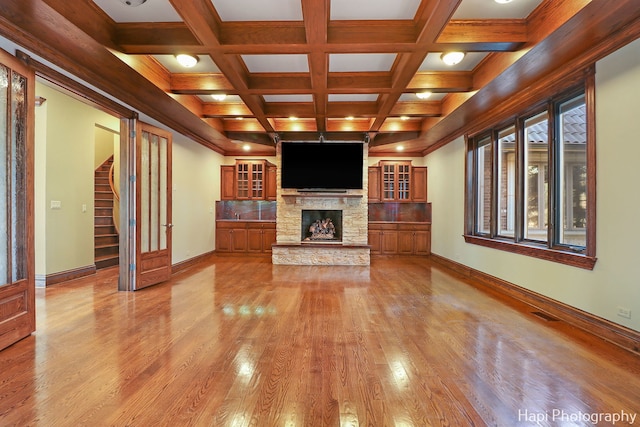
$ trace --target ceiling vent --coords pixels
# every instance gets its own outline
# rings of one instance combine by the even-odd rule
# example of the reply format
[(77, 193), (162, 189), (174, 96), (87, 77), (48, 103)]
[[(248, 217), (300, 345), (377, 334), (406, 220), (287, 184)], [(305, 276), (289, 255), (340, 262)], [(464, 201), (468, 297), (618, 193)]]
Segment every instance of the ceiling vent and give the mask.
[(122, 3), (128, 6), (135, 7), (139, 6), (145, 3), (148, 0), (120, 0)]

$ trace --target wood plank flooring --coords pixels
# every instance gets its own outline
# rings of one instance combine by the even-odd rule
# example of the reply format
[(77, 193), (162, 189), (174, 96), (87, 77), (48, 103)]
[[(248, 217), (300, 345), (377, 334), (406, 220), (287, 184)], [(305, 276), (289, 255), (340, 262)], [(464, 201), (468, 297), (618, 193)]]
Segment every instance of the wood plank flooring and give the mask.
[(172, 281), (133, 293), (118, 292), (114, 269), (100, 272), (94, 277), (59, 284), (37, 293), (37, 333), (0, 352), (0, 426), (469, 426), (590, 425), (597, 415), (597, 425), (614, 425), (613, 415), (623, 417), (616, 425), (640, 424), (640, 357), (559, 322), (547, 321), (532, 314), (529, 307), (487, 295), (426, 258), (375, 258), (370, 267), (274, 266), (265, 258), (214, 257), (172, 277)]

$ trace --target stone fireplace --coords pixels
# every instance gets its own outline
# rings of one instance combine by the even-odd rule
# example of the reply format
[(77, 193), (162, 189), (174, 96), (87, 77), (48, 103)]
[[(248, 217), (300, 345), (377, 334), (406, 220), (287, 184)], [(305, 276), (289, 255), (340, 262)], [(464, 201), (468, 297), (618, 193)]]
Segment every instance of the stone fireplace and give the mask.
[[(278, 265), (370, 265), (370, 249), (368, 245), (368, 205), (367, 190), (368, 186), (367, 161), (367, 147), (365, 143), (363, 167), (363, 190), (346, 190), (339, 192), (305, 192), (281, 188), (281, 177), (278, 171), (277, 178), (276, 242), (272, 247), (272, 263)], [(315, 221), (322, 221), (328, 218), (332, 221), (335, 230), (334, 238), (330, 239), (319, 238), (306, 240), (311, 226)], [(280, 172), (280, 144), (278, 144), (276, 161)]]

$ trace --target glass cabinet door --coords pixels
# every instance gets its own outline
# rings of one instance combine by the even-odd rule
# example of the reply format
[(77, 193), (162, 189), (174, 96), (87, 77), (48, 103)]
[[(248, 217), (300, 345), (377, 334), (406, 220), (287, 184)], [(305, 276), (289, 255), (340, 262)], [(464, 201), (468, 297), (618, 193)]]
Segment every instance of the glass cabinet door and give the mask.
[(249, 169), (250, 165), (247, 163), (238, 163), (236, 166), (237, 198), (240, 199), (249, 199), (249, 179), (250, 181)]
[(251, 163), (251, 199), (264, 199), (264, 163)]
[(398, 164), (397, 169), (397, 190), (398, 188), (397, 199), (400, 200), (410, 200), (410, 165), (406, 164)]
[(382, 196), (383, 200), (395, 200), (395, 170), (396, 172), (395, 164), (382, 164), (383, 195)]

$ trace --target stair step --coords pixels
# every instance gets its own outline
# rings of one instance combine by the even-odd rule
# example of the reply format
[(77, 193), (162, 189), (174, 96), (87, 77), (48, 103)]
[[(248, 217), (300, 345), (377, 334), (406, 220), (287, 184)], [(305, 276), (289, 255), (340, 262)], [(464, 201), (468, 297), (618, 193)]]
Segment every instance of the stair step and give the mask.
[(112, 193), (110, 185), (108, 183), (104, 184), (96, 183), (94, 187), (94, 191), (105, 192), (110, 192)]
[(96, 246), (94, 252), (96, 260), (97, 259), (104, 257), (118, 255), (119, 251), (119, 246), (120, 245), (117, 244), (113, 245)]
[(112, 217), (113, 213), (113, 208), (111, 207), (95, 207), (94, 210), (94, 215), (97, 216), (105, 216)]
[(119, 235), (114, 233), (113, 234), (109, 234), (95, 235), (94, 239), (94, 243), (95, 247), (100, 247), (108, 245), (118, 245), (119, 243)]
[(109, 190), (110, 191), (94, 191), (94, 193), (97, 199), (110, 199), (113, 197), (113, 193)]
[(95, 225), (94, 228), (94, 236), (101, 236), (106, 235), (115, 234), (116, 232), (115, 226), (111, 225)]
[(113, 207), (113, 199), (102, 199), (96, 198), (94, 202), (94, 206), (97, 207)]
[(110, 267), (115, 266), (119, 264), (119, 258), (120, 257), (116, 256), (114, 257), (110, 257), (96, 258), (95, 261), (95, 265), (97, 270)]
[(113, 225), (113, 220), (112, 216), (95, 216), (94, 219), (94, 225)]

